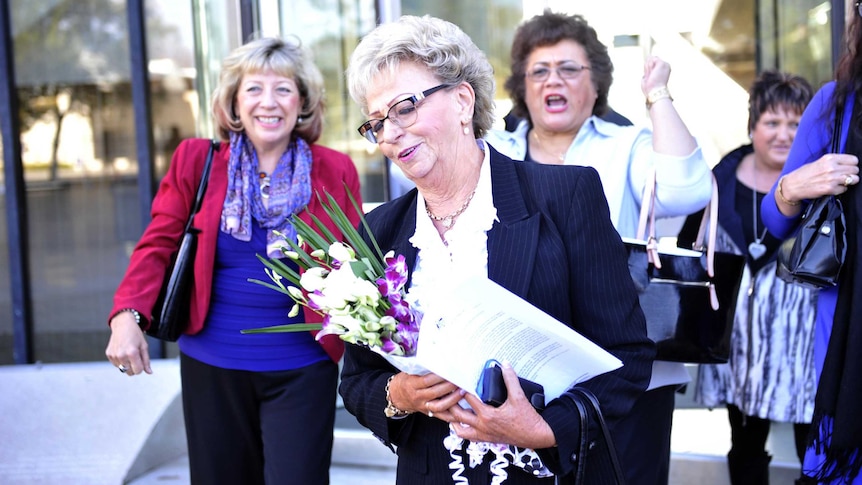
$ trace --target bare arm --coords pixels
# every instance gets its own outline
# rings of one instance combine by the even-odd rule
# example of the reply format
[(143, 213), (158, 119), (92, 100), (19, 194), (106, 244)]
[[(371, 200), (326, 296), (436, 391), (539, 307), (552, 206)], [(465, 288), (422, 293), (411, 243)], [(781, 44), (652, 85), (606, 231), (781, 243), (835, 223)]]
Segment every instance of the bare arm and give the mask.
[(649, 100), (650, 96), (655, 100), (649, 104), (649, 114), (653, 128), (653, 150), (658, 153), (676, 156), (686, 156), (696, 149), (697, 145), (696, 141), (687, 128), (674, 106), (672, 99), (666, 90), (671, 70), (669, 64), (657, 57), (651, 56), (645, 63), (641, 86), (644, 94)]

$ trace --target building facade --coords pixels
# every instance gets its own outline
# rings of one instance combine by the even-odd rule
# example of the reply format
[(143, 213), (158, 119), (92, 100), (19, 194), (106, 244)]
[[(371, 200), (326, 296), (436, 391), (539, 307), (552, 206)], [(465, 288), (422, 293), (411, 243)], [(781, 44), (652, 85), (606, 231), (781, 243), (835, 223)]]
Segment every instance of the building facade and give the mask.
[[(404, 14), (440, 16), (461, 26), (487, 54), (497, 74), (498, 88), (508, 74), (509, 47), (517, 24), (546, 8), (585, 15), (609, 48), (616, 69), (609, 104), (636, 123), (648, 123), (639, 84), (644, 56), (657, 53), (672, 65), (671, 88), (678, 108), (712, 163), (747, 139), (747, 88), (762, 69), (777, 68), (805, 76), (815, 87), (831, 78), (851, 0), (612, 0), (608, 2), (503, 0), (457, 1), (369, 0), (0, 0), (0, 39), (4, 73), (0, 91), (3, 162), (0, 187), (0, 364), (102, 360), (108, 336), (106, 319), (113, 294), (149, 216), (148, 207), (179, 139), (215, 136), (209, 108), (222, 57), (245, 40), (257, 35), (294, 35), (313, 52), (326, 81), (327, 113), (321, 144), (349, 153), (360, 171), (364, 201), (381, 203), (390, 197), (388, 164), (376, 148), (355, 133), (363, 117), (348, 95), (343, 74), (352, 49), (373, 26)], [(500, 124), (511, 103), (501, 87), (496, 97)], [(153, 345), (155, 356), (171, 356), (177, 350), (171, 345)]]

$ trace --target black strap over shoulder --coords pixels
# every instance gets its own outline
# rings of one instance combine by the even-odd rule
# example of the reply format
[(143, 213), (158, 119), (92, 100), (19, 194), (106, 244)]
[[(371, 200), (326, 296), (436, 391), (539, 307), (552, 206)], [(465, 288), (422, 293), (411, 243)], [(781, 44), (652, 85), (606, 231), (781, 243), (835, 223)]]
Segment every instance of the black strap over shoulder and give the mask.
[[(586, 454), (596, 446), (596, 441), (590, 441), (589, 434), (589, 418), (592, 414), (600, 428), (606, 445), (609, 458), (615, 477), (615, 484), (624, 485), (625, 480), (608, 427), (605, 421), (597, 398), (591, 391), (582, 387), (574, 387), (563, 394), (559, 399), (570, 399), (578, 410), (581, 428), (580, 441), (576, 458), (576, 466), (574, 474), (574, 485), (585, 485)], [(558, 477), (556, 482), (561, 485), (563, 481)]]
[(200, 209), (201, 204), (208, 185), (208, 182), (211, 171), (212, 162), (215, 152), (220, 148), (220, 142), (215, 140), (210, 140), (210, 144), (203, 169), (201, 179), (197, 191), (194, 204), (190, 213), (186, 227), (187, 232), (190, 229), (195, 215)]

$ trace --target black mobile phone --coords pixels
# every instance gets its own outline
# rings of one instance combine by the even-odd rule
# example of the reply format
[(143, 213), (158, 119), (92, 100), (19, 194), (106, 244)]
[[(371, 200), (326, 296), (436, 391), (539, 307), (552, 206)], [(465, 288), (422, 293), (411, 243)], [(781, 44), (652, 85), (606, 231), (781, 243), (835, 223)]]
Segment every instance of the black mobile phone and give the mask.
[[(503, 375), (502, 369), (498, 361), (491, 359), (485, 365), (480, 376), (477, 386), (477, 393), (483, 402), (497, 408), (507, 400), (507, 391)], [(519, 380), (523, 391), (528, 400), (537, 411), (541, 411), (545, 408), (544, 389), (542, 385), (532, 381), (519, 377)]]

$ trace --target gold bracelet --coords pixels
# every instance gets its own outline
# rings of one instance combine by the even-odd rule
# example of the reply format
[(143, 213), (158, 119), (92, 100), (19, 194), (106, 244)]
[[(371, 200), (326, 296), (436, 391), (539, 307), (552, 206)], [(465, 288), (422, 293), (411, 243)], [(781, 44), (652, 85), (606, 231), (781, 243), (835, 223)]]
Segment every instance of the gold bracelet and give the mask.
[(782, 187), (782, 183), (785, 176), (782, 176), (779, 180), (777, 186), (776, 192), (781, 201), (790, 206), (798, 206), (800, 203), (800, 201), (791, 201), (785, 198), (783, 194)]
[(391, 400), (390, 393), (390, 384), (396, 374), (391, 375), (386, 382), (385, 390), (387, 405), (384, 410), (384, 415), (388, 418), (398, 419), (407, 416), (410, 412), (401, 410), (394, 405)]
[(673, 99), (666, 85), (662, 87), (657, 88), (649, 92), (646, 98), (646, 108), (649, 109), (658, 101), (665, 98), (669, 99), (672, 103)]

